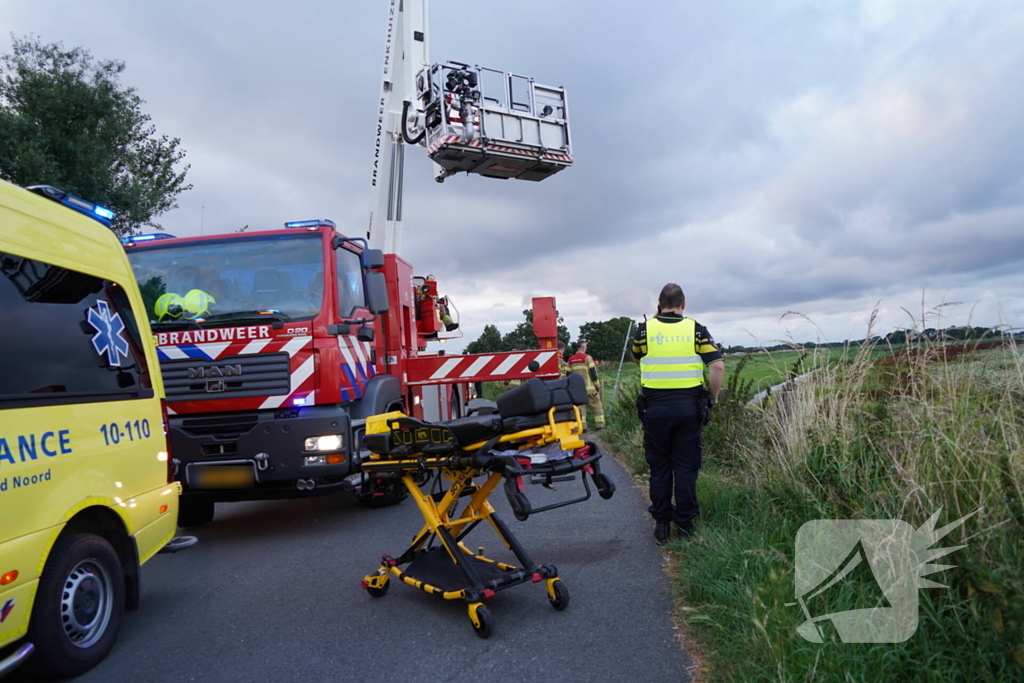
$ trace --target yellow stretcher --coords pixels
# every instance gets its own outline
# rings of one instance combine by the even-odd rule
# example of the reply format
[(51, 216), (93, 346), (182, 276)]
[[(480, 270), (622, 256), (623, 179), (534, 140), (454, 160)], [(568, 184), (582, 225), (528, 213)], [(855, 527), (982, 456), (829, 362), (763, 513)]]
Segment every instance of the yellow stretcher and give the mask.
[[(487, 500), (502, 483), (516, 518), (524, 521), (532, 514), (590, 499), (589, 476), (602, 498), (611, 498), (616, 486), (598, 467), (602, 454), (596, 444), (581, 439), (584, 426), (578, 407), (588, 402), (584, 382), (578, 374), (563, 379), (546, 381), (533, 378), (499, 396), (495, 413), (430, 424), (393, 412), (368, 418), (365, 445), (374, 454), (361, 464), (370, 484), (385, 487), (399, 477), (426, 521), (411, 545), (398, 559), (384, 554), (380, 569), (364, 578), (362, 586), (372, 597), (382, 597), (389, 590), (391, 577), (447, 600), (465, 600), (475, 633), (485, 639), (493, 633), (494, 619), (484, 602), (500, 590), (526, 582), (545, 583), (549, 602), (559, 612), (569, 605), (569, 594), (554, 565), (537, 565)], [(535, 484), (570, 478), (580, 471), (585, 495), (534, 509), (526, 495), (523, 478), (530, 477)], [(470, 549), (463, 540), (482, 522), (487, 522), (518, 560), (518, 566), (498, 562)], [(424, 492), (424, 485), (432, 481), (435, 491)], [(461, 498), (469, 499), (458, 513)], [(552, 451), (561, 459), (548, 460)]]

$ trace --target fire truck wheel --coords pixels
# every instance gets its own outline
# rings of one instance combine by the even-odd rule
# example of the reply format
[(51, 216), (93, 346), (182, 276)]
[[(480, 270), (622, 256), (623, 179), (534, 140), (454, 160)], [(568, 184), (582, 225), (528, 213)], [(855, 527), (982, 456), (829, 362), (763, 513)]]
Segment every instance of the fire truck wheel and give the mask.
[(186, 498), (181, 498), (179, 505), (179, 510), (177, 523), (179, 527), (185, 528), (204, 525), (209, 523), (214, 519), (215, 503), (208, 501), (193, 501)]
[(123, 570), (115, 550), (105, 538), (91, 534), (72, 534), (59, 539), (54, 546), (39, 582), (27, 639), (36, 645), (37, 651), (25, 667), (29, 674), (39, 678), (62, 678), (80, 675), (100, 662), (110, 650), (118, 634), (124, 607), (125, 589)]

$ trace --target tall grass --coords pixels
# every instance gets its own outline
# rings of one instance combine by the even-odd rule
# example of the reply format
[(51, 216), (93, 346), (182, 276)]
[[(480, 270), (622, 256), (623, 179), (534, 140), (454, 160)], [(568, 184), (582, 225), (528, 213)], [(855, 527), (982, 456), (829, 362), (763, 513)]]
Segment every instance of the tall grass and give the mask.
[[(675, 563), (675, 580), (693, 636), (701, 641), (716, 679), (742, 681), (894, 681), (1024, 681), (1024, 361), (1017, 346), (991, 350), (936, 345), (894, 350), (864, 345), (824, 364), (810, 356), (806, 365), (818, 368), (801, 383), (789, 385), (759, 407), (744, 408), (742, 367), (729, 378), (732, 398), (716, 408), (715, 422), (705, 433), (705, 468), (698, 485), (703, 515), (695, 538), (670, 546), (680, 561)], [(942, 544), (967, 546), (940, 562), (958, 566), (929, 577), (950, 587), (921, 589), (920, 625), (915, 635), (901, 644), (808, 643), (795, 632), (804, 617), (794, 603), (793, 541), (802, 523), (815, 519), (901, 519), (917, 527), (941, 507), (939, 526), (981, 509)], [(612, 442), (641, 477), (644, 471), (639, 425), (627, 407), (635, 388), (609, 409)]]

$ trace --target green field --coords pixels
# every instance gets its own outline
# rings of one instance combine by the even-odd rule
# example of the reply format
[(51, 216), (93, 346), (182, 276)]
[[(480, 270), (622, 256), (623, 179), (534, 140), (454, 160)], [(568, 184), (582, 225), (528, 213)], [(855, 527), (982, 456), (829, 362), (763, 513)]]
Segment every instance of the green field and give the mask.
[[(798, 359), (804, 358), (801, 367), (808, 370), (816, 363), (827, 358), (839, 357), (841, 349), (836, 349), (827, 354), (824, 350), (816, 352), (805, 352), (800, 350), (752, 353), (745, 356), (726, 356), (725, 360), (727, 376), (735, 371), (740, 362), (745, 358), (743, 376), (751, 381), (756, 392), (784, 381)], [(602, 363), (598, 369), (604, 384), (608, 400), (615, 383), (619, 367), (618, 363)], [(639, 364), (628, 360), (622, 366), (620, 381), (623, 385), (639, 382)]]
[[(694, 537), (669, 544), (682, 629), (689, 634), (709, 667), (711, 681), (1024, 681), (1024, 425), (1024, 357), (1017, 347), (981, 351), (962, 343), (953, 347), (871, 348), (820, 351), (800, 363), (819, 370), (788, 393), (784, 408), (775, 397), (753, 408), (745, 403), (754, 390), (784, 381), (801, 351), (761, 354), (727, 359), (727, 383), (734, 391), (715, 410), (714, 422), (705, 430), (704, 468), (697, 486), (702, 510)], [(795, 632), (805, 617), (795, 605), (794, 538), (804, 522), (821, 519), (899, 519), (918, 528), (937, 510), (939, 527), (981, 509), (938, 545), (967, 547), (935, 562), (953, 566), (928, 577), (949, 588), (921, 588), (918, 631), (905, 642), (890, 644), (810, 643)], [(638, 388), (636, 365), (625, 367), (617, 405), (607, 407), (609, 427), (601, 434), (640, 481), (645, 477), (641, 432), (632, 404)], [(861, 607), (862, 587), (845, 588), (833, 612)], [(616, 367), (602, 367), (609, 399)]]

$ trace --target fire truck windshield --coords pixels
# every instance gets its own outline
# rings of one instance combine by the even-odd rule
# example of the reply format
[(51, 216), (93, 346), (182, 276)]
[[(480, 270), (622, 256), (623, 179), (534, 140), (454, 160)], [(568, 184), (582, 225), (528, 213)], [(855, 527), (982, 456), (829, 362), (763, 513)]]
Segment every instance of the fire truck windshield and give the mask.
[(313, 318), (319, 312), (323, 297), (324, 283), (322, 239), (318, 233), (297, 235), (236, 238), (163, 245), (158, 241), (151, 246), (137, 246), (128, 250), (128, 257), (141, 289), (151, 323), (214, 320), (223, 323), (240, 320), (247, 314), (257, 315), (264, 311), (292, 320)]

